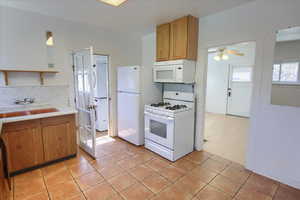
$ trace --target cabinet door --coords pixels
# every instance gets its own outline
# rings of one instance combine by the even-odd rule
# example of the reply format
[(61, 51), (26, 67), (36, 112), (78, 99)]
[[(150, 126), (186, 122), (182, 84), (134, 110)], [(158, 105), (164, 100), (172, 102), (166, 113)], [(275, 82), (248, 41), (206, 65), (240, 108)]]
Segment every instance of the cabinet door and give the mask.
[(156, 48), (157, 56), (156, 60), (159, 61), (164, 61), (169, 60), (170, 48), (170, 25), (169, 23), (167, 24), (160, 25), (157, 27), (156, 44)]
[(42, 134), (44, 146), (44, 150), (45, 162), (56, 160), (76, 153), (76, 139), (74, 117), (66, 116), (57, 117), (42, 119)]
[(175, 59), (183, 59), (187, 58), (188, 32), (188, 17), (185, 17), (181, 18), (172, 22), (171, 25), (170, 47), (170, 58), (174, 60)]
[(1, 147), (1, 143), (0, 145), (0, 200), (8, 200), (8, 193), (9, 193), (4, 173), (4, 161), (2, 156)]
[(30, 121), (17, 122), (8, 124), (4, 124), (4, 139), (7, 147), (9, 160), (9, 171), (12, 172), (26, 168), (32, 167), (39, 164), (43, 163), (44, 159), (43, 154), (43, 146), (41, 134), (41, 131), (38, 120), (34, 120)]

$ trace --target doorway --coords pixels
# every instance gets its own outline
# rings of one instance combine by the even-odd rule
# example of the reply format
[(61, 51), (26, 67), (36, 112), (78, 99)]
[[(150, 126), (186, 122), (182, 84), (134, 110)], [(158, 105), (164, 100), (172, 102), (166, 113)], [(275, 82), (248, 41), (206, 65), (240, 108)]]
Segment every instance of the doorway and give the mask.
[(94, 97), (96, 108), (96, 120), (95, 124), (96, 132), (96, 138), (99, 138), (104, 137), (109, 135), (109, 80), (109, 55), (94, 54), (95, 71), (96, 79), (96, 83), (94, 87)]
[(109, 87), (109, 56), (107, 55), (94, 54), (93, 47), (73, 52), (73, 62), (74, 82), (75, 102), (76, 108), (78, 111), (78, 116), (79, 138), (79, 146), (92, 157), (96, 158), (99, 151), (99, 147), (95, 148), (99, 144), (107, 143), (110, 127), (109, 118), (110, 120), (109, 111), (110, 106)]
[(253, 69), (255, 61), (255, 42), (246, 42), (242, 43), (208, 49), (207, 75), (205, 112), (204, 145), (204, 151), (218, 155), (232, 161), (244, 165), (245, 161), (246, 141), (249, 124), (251, 102), (252, 88), (253, 87), (252, 80)]

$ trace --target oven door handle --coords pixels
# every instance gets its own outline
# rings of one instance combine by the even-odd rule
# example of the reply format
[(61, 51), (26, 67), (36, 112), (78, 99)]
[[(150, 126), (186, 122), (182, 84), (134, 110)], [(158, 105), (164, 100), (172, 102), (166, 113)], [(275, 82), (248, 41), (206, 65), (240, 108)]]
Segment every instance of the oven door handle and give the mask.
[(145, 115), (152, 117), (159, 118), (165, 120), (167, 120), (170, 121), (175, 119), (171, 117), (168, 117), (160, 115), (156, 115), (149, 112), (144, 112)]

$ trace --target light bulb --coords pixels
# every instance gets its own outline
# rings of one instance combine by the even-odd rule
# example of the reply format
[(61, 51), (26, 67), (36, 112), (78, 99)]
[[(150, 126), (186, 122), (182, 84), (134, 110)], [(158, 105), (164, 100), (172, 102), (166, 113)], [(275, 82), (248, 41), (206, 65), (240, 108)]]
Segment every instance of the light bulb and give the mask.
[(221, 57), (218, 55), (214, 57), (214, 60), (219, 61), (221, 60)]
[(228, 60), (229, 58), (229, 56), (225, 54), (222, 55), (222, 60)]
[(53, 46), (54, 45), (53, 38), (54, 37), (49, 37), (46, 42), (46, 45), (49, 46)]

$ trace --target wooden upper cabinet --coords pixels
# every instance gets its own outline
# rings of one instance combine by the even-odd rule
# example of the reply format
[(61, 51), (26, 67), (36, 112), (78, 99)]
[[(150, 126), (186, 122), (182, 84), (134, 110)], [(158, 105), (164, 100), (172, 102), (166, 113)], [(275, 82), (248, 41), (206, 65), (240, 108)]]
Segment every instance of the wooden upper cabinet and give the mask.
[(28, 120), (30, 121), (16, 122), (12, 123), (4, 124), (3, 130), (4, 132), (3, 137), (7, 148), (7, 152), (9, 157), (9, 171), (12, 172), (31, 167), (43, 163), (44, 159), (43, 144), (42, 140), (41, 129), (39, 125), (39, 120)]
[(44, 150), (45, 162), (49, 162), (50, 161), (55, 160), (76, 154), (77, 149), (76, 148), (76, 144), (75, 121), (75, 115), (69, 115), (67, 116), (63, 116), (41, 119), (42, 134), (44, 146)]
[(156, 60), (159, 61), (164, 61), (169, 60), (170, 52), (170, 24), (168, 23), (166, 24), (164, 24), (157, 26), (156, 43)]
[(171, 21), (171, 25), (170, 50), (170, 56), (172, 60), (177, 59), (185, 59), (187, 56), (187, 52), (188, 32), (188, 18), (186, 17), (182, 17), (184, 18), (181, 18), (172, 22)]
[[(180, 59), (197, 60), (198, 44), (198, 18), (189, 15), (181, 18), (174, 21), (169, 24), (164, 24), (157, 27), (157, 61), (173, 60)], [(168, 36), (167, 32), (169, 34), (169, 38)]]

